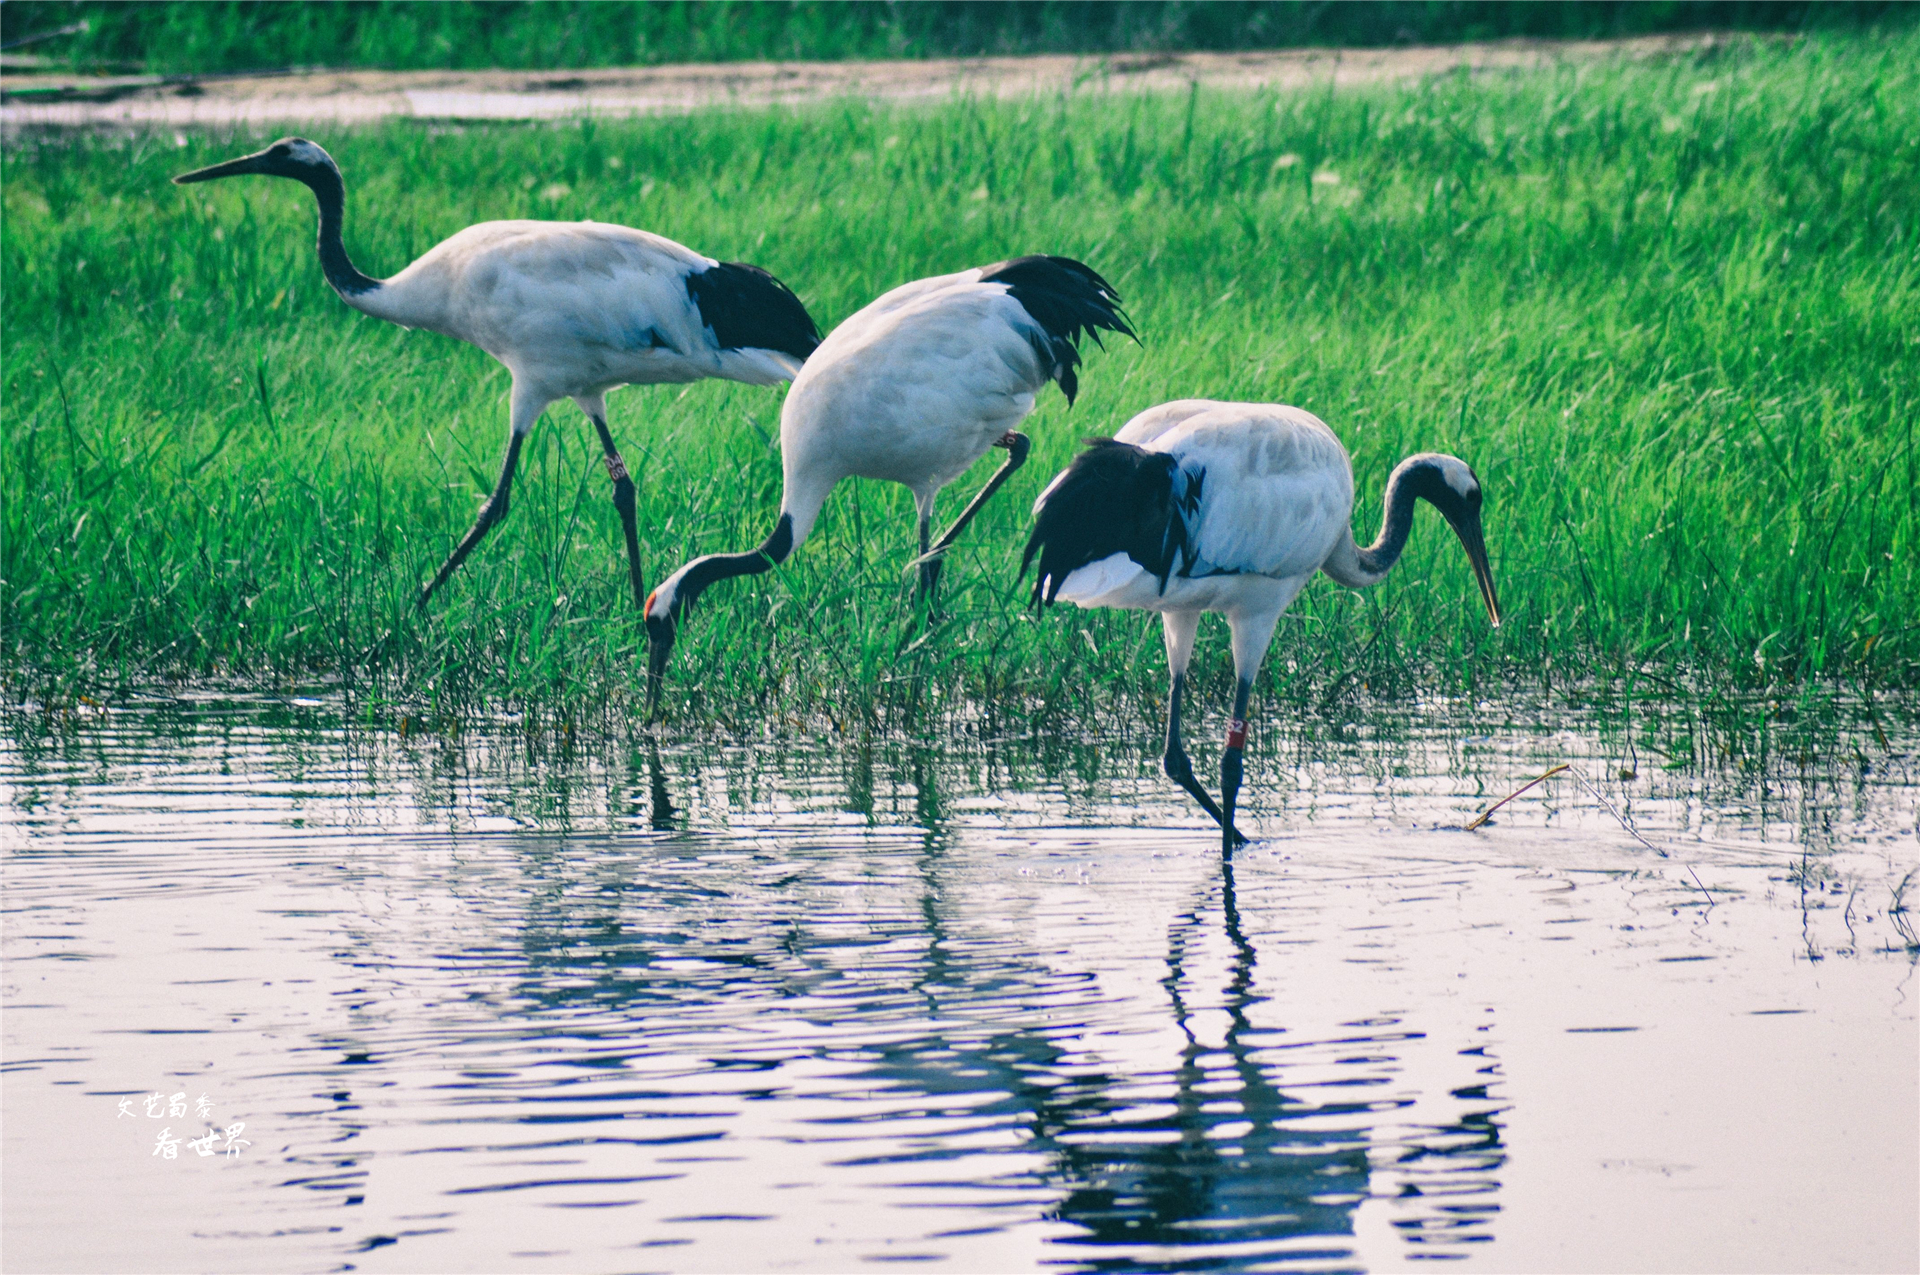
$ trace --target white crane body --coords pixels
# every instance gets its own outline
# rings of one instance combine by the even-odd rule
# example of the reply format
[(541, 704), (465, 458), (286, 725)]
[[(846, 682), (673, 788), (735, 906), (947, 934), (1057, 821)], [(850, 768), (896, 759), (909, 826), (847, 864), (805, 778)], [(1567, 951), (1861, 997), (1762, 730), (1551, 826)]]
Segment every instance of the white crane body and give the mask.
[(592, 420), (601, 441), (624, 531), (636, 604), (643, 598), (632, 480), (607, 428), (604, 395), (619, 386), (690, 382), (711, 377), (765, 386), (791, 380), (818, 342), (817, 329), (796, 296), (768, 272), (742, 263), (722, 263), (650, 232), (605, 223), (507, 220), (478, 223), (452, 235), (388, 280), (364, 276), (348, 259), (341, 236), (345, 192), (338, 167), (324, 149), (302, 138), (283, 138), (261, 152), (174, 178), (183, 184), (245, 174), (287, 177), (308, 185), (320, 205), (319, 250), (325, 278), (347, 305), (408, 328), (431, 330), (478, 346), (512, 373), (507, 451), (499, 479), (474, 524), (417, 600), (423, 605), (492, 526), (504, 518), (521, 442), (550, 402), (571, 397)]
[[(1032, 256), (909, 283), (886, 292), (833, 330), (801, 367), (782, 410), (783, 495), (774, 531), (756, 551), (698, 557), (668, 576), (644, 603), (650, 638), (651, 693), (656, 696), (680, 614), (700, 592), (722, 579), (763, 571), (783, 560), (808, 537), (833, 486), (851, 476), (900, 482), (913, 492), (918, 513), (922, 594), (933, 593), (942, 555), (979, 508), (1024, 460), (1030, 441), (1015, 428), (1031, 413), (1048, 380), (1058, 383), (1071, 402), (1077, 390), (1078, 337), (1104, 330), (1133, 335), (1116, 296), (1101, 276), (1070, 258)], [(1008, 448), (1009, 458), (935, 546), (930, 530), (936, 495), (994, 447)]]
[(364, 292), (340, 294), (349, 306), (404, 326), (426, 328), (478, 346), (507, 366), (517, 379), (535, 383), (548, 397), (599, 396), (614, 388), (721, 378), (765, 386), (793, 379), (803, 360), (778, 350), (723, 348), (687, 288), (687, 280), (721, 265), (664, 237), (618, 225), (517, 220), (480, 223), (466, 228), (431, 249), (397, 275)]
[[(1232, 821), (1252, 681), (1282, 614), (1318, 570), (1353, 588), (1383, 579), (1402, 552), (1416, 498), (1435, 504), (1459, 533), (1495, 625), (1500, 617), (1480, 527), (1481, 490), (1471, 468), (1455, 457), (1426, 453), (1402, 461), (1389, 480), (1382, 535), (1365, 549), (1352, 536), (1353, 481), (1350, 458), (1340, 441), (1319, 417), (1295, 407), (1193, 399), (1163, 404), (1138, 414), (1112, 440), (1099, 440), (1045, 489), (1035, 504), (1036, 526), (1022, 567), (1040, 558), (1033, 600), (1159, 612), (1172, 676), (1166, 768), (1220, 822), (1226, 849), (1241, 840)], [(1211, 611), (1228, 619), (1239, 686), (1223, 764), (1222, 803), (1218, 807), (1196, 782), (1179, 739), (1180, 698), (1201, 615)]]
[(917, 504), (930, 510), (936, 493), (960, 477), (1034, 410), (1038, 394), (1053, 377), (1034, 350), (1035, 321), (1002, 283), (980, 281), (976, 270), (908, 284), (885, 294), (832, 331), (802, 369), (783, 407), (781, 426), (784, 486), (782, 512), (792, 517), (795, 546), (806, 538), (830, 489), (845, 477), (859, 477), (900, 482), (913, 490)]

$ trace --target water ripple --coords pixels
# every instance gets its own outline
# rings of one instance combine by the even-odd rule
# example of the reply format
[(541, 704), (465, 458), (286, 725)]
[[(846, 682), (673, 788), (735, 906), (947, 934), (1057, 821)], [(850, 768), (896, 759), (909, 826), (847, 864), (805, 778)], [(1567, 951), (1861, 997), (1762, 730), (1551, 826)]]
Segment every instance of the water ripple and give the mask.
[[(408, 741), (275, 701), (117, 711), (62, 728), (22, 722), (3, 743), (6, 1151), (8, 1243), (16, 1264), (54, 1269), (150, 1267), (159, 1251), (186, 1269), (740, 1267), (907, 1262), (994, 1269), (1355, 1271), (1431, 1259), (1551, 1266), (1564, 1247), (1673, 1254), (1673, 1182), (1700, 1184), (1677, 1217), (1727, 1262), (1904, 1263), (1913, 1218), (1911, 933), (1893, 900), (1919, 861), (1912, 776), (1887, 762), (1867, 785), (1843, 774), (1680, 775), (1610, 783), (1614, 802), (1669, 853), (1661, 859), (1576, 788), (1519, 800), (1482, 834), (1447, 831), (1558, 756), (1616, 775), (1629, 759), (1601, 735), (1569, 729), (1461, 744), (1452, 718), (1318, 750), (1275, 733), (1252, 759), (1260, 840), (1224, 865), (1200, 818), (1168, 793), (1151, 757), (1110, 742), (1097, 766), (1021, 741), (929, 749), (799, 743), (542, 752), (507, 737)], [(143, 1114), (176, 1093), (215, 1104), (207, 1123), (245, 1122), (239, 1156), (159, 1158), (155, 1139), (204, 1133), (200, 1120)], [(1878, 1156), (1874, 1178), (1799, 1173), (1821, 1157)]]

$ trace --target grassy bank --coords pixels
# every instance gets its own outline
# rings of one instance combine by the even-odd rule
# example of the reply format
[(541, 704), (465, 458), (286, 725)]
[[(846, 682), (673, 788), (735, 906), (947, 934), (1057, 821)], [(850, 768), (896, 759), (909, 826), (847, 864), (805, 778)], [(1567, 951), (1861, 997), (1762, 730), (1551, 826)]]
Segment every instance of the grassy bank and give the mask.
[[(677, 711), (726, 715), (771, 702), (843, 716), (917, 699), (1070, 708), (1086, 695), (1159, 685), (1158, 627), (1136, 614), (1026, 614), (1015, 572), (1031, 499), (1085, 433), (1108, 432), (1147, 404), (1192, 395), (1293, 402), (1321, 414), (1350, 445), (1369, 532), (1387, 469), (1410, 450), (1445, 449), (1472, 460), (1489, 487), (1487, 531), (1510, 624), (1488, 631), (1458, 547), (1426, 516), (1396, 576), (1365, 595), (1316, 582), (1282, 625), (1267, 685), (1323, 702), (1358, 682), (1462, 687), (1642, 670), (1657, 682), (1771, 685), (1823, 676), (1907, 689), (1920, 682), (1920, 458), (1914, 442), (1920, 336), (1920, 39), (1907, 35), (1734, 49), (1702, 62), (1605, 66), (1361, 91), (807, 109), (565, 126), (387, 127), (323, 135), (349, 180), (347, 243), (364, 269), (384, 275), (468, 222), (520, 215), (622, 221), (776, 271), (831, 325), (898, 281), (1033, 250), (1078, 255), (1115, 280), (1146, 341), (1089, 353), (1077, 407), (1049, 391), (1030, 423), (1035, 458), (970, 532), (945, 579), (948, 614), (924, 641), (906, 598), (913, 521), (903, 488), (851, 482), (835, 493), (816, 535), (781, 572), (710, 593), (675, 653)], [(506, 373), (476, 349), (353, 315), (325, 288), (312, 251), (313, 204), (296, 185), (258, 180), (176, 189), (165, 179), (251, 143), (247, 138), (16, 145), (4, 155), (4, 655), (16, 694), (64, 696), (160, 676), (352, 677), (400, 700), (618, 704), (637, 694), (645, 655), (592, 431), (571, 405), (556, 406), (529, 443), (513, 513), (419, 621), (411, 596), (471, 519), (504, 445)], [(758, 542), (778, 502), (778, 391), (709, 383), (616, 394), (612, 421), (641, 480), (641, 532), (650, 582), (690, 555)], [(986, 475), (991, 459), (947, 497), (947, 512)], [(1205, 667), (1225, 671), (1210, 625)]]
[(1132, 0), (1024, 0), (925, 0), (905, 5), (878, 0), (654, 0), (645, 3), (604, 0), (388, 0), (293, 4), (272, 0), (10, 0), (0, 11), (0, 37), (55, 68), (201, 74), (291, 66), (366, 67), (389, 69), (558, 69), (694, 61), (929, 57), (1042, 52), (1094, 53), (1450, 42), (1515, 37), (1604, 38), (1706, 28), (1794, 32), (1902, 18), (1899, 5), (1877, 0), (1817, 4), (1796, 0), (1566, 0), (1552, 3), (1500, 0)]

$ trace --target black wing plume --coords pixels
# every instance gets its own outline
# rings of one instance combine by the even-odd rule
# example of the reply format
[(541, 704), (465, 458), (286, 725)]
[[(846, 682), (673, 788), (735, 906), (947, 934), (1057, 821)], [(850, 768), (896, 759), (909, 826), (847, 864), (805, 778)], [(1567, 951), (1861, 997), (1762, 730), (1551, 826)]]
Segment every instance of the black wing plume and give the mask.
[(1187, 484), (1189, 491), (1176, 497), (1177, 462), (1170, 456), (1107, 438), (1093, 438), (1044, 499), (1022, 559), (1022, 577), (1038, 554), (1039, 568), (1031, 600), (1036, 609), (1054, 601), (1066, 577), (1073, 571), (1121, 551), (1159, 578), (1162, 589), (1182, 558), (1191, 563), (1188, 523), (1199, 484), (1196, 478)]
[(801, 301), (784, 283), (762, 268), (746, 263), (724, 262), (687, 276), (685, 286), (705, 325), (712, 329), (721, 349), (762, 348), (784, 353), (804, 361), (820, 343), (819, 330)]
[(981, 281), (1002, 283), (1046, 334), (1033, 342), (1037, 354), (1072, 404), (1078, 390), (1076, 367), (1080, 360), (1077, 343), (1084, 333), (1101, 345), (1100, 330), (1114, 331), (1139, 340), (1121, 306), (1121, 299), (1103, 277), (1080, 261), (1058, 256), (1030, 255), (983, 268)]

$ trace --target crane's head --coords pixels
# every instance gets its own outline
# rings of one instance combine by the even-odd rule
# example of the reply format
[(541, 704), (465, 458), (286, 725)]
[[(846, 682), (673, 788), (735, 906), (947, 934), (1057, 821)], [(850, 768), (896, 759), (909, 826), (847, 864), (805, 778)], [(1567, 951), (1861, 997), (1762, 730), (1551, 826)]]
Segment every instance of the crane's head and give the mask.
[(1429, 453), (1410, 458), (1402, 463), (1396, 477), (1402, 472), (1411, 484), (1414, 495), (1429, 502), (1446, 518), (1465, 548), (1493, 626), (1498, 627), (1502, 620), (1485, 544), (1481, 516), (1483, 497), (1481, 484), (1471, 467), (1461, 460), (1449, 455)]
[(256, 153), (176, 176), (173, 180), (175, 184), (189, 184), (244, 174), (256, 174), (291, 178), (311, 184), (324, 174), (338, 178), (339, 170), (334, 160), (323, 148), (305, 138), (287, 137)]

